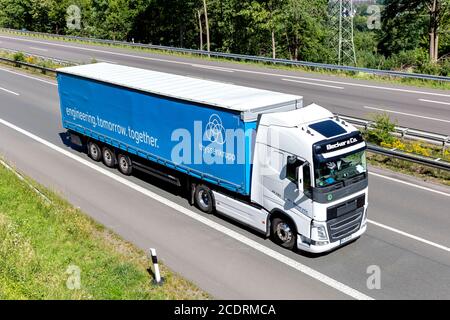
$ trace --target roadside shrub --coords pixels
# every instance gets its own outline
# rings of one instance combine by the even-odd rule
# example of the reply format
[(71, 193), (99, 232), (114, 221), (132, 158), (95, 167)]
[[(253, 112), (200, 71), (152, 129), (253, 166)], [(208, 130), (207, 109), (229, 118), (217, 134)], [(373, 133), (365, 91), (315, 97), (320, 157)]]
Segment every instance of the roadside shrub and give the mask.
[(443, 159), (447, 161), (450, 161), (450, 151), (448, 150), (444, 150), (443, 155)]
[(416, 142), (411, 143), (407, 151), (415, 154), (420, 155), (427, 157), (430, 157), (431, 154), (429, 149), (423, 147), (418, 141), (414, 141)]
[(21, 52), (15, 52), (13, 56), (13, 60), (17, 62), (25, 62), (25, 55)]
[(436, 75), (440, 75), (441, 73), (441, 66), (439, 65), (440, 64), (427, 62), (427, 63), (422, 64), (418, 69), (417, 72), (427, 74)]
[(368, 142), (374, 143), (378, 145), (382, 145), (382, 142), (386, 146), (391, 145), (396, 141), (395, 137), (391, 134), (395, 129), (395, 123), (391, 122), (389, 115), (385, 114), (379, 114), (374, 117), (375, 124), (373, 129), (369, 129), (364, 132), (365, 137)]
[(440, 72), (442, 76), (450, 76), (450, 58), (448, 58), (444, 60), (441, 65), (441, 70)]
[(27, 56), (29, 57), (26, 57), (25, 61), (30, 64), (36, 64), (37, 59), (36, 58), (32, 56)]
[(416, 68), (420, 68), (421, 65), (425, 63), (429, 60), (426, 52), (422, 49), (419, 48), (414, 50), (402, 51), (395, 54), (386, 59), (384, 66), (385, 69), (399, 70), (406, 71), (415, 71)]
[(395, 139), (394, 144), (393, 142), (392, 147), (397, 149), (400, 150), (405, 150), (406, 148), (405, 142), (404, 144), (401, 140), (397, 139)]
[(391, 148), (403, 151), (407, 150), (406, 149), (406, 144), (399, 139), (394, 138), (393, 142), (391, 143), (382, 142), (379, 144), (383, 147), (387, 148)]

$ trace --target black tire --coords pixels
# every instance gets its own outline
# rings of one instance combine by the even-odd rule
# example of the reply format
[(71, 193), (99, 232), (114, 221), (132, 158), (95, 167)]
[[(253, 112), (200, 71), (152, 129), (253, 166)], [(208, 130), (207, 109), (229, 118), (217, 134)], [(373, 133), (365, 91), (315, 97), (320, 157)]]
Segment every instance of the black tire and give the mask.
[(102, 151), (102, 155), (103, 161), (106, 166), (114, 169), (117, 163), (117, 159), (114, 151), (107, 147), (103, 147)]
[(289, 219), (282, 217), (277, 216), (272, 221), (272, 229), (271, 235), (274, 242), (283, 247), (287, 249), (292, 250), (296, 243), (297, 237), (297, 233), (295, 227)]
[(101, 160), (102, 158), (102, 154), (101, 150), (99, 146), (96, 142), (90, 141), (88, 144), (88, 154), (90, 158), (97, 162)]
[(194, 199), (196, 206), (202, 211), (209, 214), (213, 212), (214, 208), (214, 201), (213, 197), (212, 192), (207, 186), (203, 185), (197, 185), (195, 188)]
[(131, 175), (132, 171), (132, 162), (129, 156), (121, 154), (119, 154), (117, 158), (118, 166), (118, 170), (123, 174), (127, 176)]

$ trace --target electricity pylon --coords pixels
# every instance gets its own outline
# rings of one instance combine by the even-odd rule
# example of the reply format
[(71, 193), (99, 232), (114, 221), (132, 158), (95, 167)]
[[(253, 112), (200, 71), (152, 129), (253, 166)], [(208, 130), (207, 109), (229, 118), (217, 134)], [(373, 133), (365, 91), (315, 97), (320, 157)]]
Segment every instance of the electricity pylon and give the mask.
[(338, 65), (356, 65), (356, 55), (354, 41), (353, 19), (356, 12), (353, 8), (353, 0), (329, 0), (329, 5), (331, 26), (333, 34), (332, 35), (332, 41), (336, 54)]

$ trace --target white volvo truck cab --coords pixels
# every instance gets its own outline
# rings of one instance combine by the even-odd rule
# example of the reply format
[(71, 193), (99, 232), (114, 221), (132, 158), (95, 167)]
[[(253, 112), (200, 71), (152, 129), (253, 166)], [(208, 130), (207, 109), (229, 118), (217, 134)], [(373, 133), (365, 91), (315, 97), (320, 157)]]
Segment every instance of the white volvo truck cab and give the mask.
[(254, 153), (251, 192), (251, 202), (262, 207), (267, 214), (266, 226), (259, 226), (260, 231), (266, 228), (267, 234), (271, 234), (276, 242), (287, 248), (296, 247), (301, 250), (316, 253), (329, 251), (357, 238), (365, 232), (368, 200), (368, 177), (366, 161), (366, 145), (359, 131), (351, 125), (333, 116), (331, 112), (317, 105), (313, 104), (293, 111), (262, 114), (259, 120)]

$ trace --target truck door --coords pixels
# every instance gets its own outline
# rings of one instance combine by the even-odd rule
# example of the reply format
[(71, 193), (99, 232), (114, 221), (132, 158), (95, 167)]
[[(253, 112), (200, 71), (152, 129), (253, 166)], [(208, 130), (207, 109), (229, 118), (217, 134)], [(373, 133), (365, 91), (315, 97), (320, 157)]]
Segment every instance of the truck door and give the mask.
[[(283, 180), (283, 187), (284, 189), (283, 198), (285, 202), (284, 206), (286, 211), (290, 210), (312, 218), (313, 216), (313, 206), (311, 194), (311, 168), (308, 163), (296, 157), (288, 156), (285, 159), (285, 176)], [(300, 169), (303, 173), (303, 192), (299, 189), (297, 184), (298, 180), (297, 173)]]
[(270, 211), (274, 206), (282, 208), (284, 204), (283, 195), (283, 183), (280, 178), (283, 168), (283, 161), (284, 155), (278, 150), (267, 145), (267, 153), (266, 157), (267, 161), (267, 164), (263, 173), (262, 181), (264, 188), (264, 207)]

